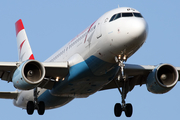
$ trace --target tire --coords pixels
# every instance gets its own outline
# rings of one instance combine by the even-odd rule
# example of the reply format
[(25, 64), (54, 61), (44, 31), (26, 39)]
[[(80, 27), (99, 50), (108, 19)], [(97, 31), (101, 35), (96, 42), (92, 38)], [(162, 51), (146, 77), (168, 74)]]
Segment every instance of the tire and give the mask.
[(114, 107), (114, 113), (116, 117), (120, 117), (122, 113), (122, 108), (120, 103), (116, 103)]
[(133, 112), (133, 108), (131, 104), (127, 103), (129, 104), (126, 104), (125, 113), (126, 117), (131, 117)]
[(28, 114), (28, 115), (32, 115), (34, 112), (34, 102), (32, 101), (28, 101), (26, 109)]
[(43, 115), (45, 111), (45, 103), (42, 101), (40, 101), (38, 105), (39, 109), (38, 108), (38, 113), (39, 115)]

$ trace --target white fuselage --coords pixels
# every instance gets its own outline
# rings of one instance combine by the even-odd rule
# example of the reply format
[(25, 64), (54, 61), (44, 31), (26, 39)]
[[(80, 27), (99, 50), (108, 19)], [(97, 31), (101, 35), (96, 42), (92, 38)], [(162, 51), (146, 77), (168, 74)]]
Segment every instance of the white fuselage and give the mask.
[[(75, 77), (68, 77), (63, 81), (59, 82), (54, 88), (53, 90), (47, 90), (39, 88), (40, 92), (39, 96), (43, 95), (44, 96), (47, 91), (49, 95), (59, 97), (56, 99), (60, 99), (61, 96), (69, 98), (63, 101), (56, 104), (46, 106), (47, 109), (61, 106), (67, 103), (76, 97), (86, 97), (96, 92), (102, 88), (106, 84), (111, 80), (105, 80), (104, 77), (107, 73), (113, 69), (116, 64), (115, 57), (121, 55), (122, 55), (128, 58), (140, 48), (145, 41), (147, 36), (147, 28), (148, 30), (147, 24), (145, 20), (142, 16), (139, 16), (139, 12), (137, 10), (130, 8), (125, 7), (121, 8), (118, 8), (110, 11), (101, 16), (100, 18), (78, 35), (59, 50), (49, 58), (45, 61), (48, 62), (69, 61), (70, 73), (77, 65), (81, 66), (85, 61), (86, 66), (83, 71), (78, 73), (77, 76), (72, 72)], [(27, 101), (33, 100), (33, 90), (28, 91), (22, 91), (17, 100), (14, 101), (14, 104), (19, 107), (25, 108)], [(119, 18), (113, 20), (112, 17), (114, 16)], [(120, 12), (121, 18), (115, 15), (119, 15)], [(91, 86), (88, 86), (87, 83), (91, 83)], [(76, 71), (78, 71), (80, 67), (77, 67)], [(41, 101), (44, 97), (41, 97), (40, 96)], [(50, 99), (48, 102), (51, 102), (51, 97)], [(80, 75), (81, 77), (75, 78)], [(73, 84), (68, 86), (69, 83)], [(87, 72), (89, 74), (86, 76)], [(106, 76), (111, 76), (110, 74)], [(83, 76), (81, 76), (82, 72)], [(45, 99), (49, 99), (48, 97)], [(84, 88), (81, 87), (84, 86)]]

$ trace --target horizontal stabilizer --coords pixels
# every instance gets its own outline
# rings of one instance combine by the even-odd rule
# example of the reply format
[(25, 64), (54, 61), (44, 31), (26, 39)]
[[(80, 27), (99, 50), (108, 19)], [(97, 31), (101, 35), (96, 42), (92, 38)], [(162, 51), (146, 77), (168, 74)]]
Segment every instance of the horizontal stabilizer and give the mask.
[(17, 91), (13, 91), (15, 92), (0, 92), (0, 98), (7, 99), (16, 99), (18, 96), (19, 92)]

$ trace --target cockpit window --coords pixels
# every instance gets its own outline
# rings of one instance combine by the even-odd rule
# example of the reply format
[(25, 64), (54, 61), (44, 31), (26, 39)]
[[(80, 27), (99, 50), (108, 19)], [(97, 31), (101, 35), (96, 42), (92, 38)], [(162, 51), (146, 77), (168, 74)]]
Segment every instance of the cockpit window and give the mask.
[(115, 20), (121, 17), (121, 13), (120, 13), (116, 14), (116, 15), (114, 19)]
[(116, 15), (116, 14), (112, 16), (109, 22), (113, 21)]
[(110, 20), (109, 22), (113, 21), (121, 17), (121, 13), (119, 13), (114, 15), (113, 15)]
[(109, 22), (110, 22), (122, 17), (142, 17), (140, 18), (144, 17), (139, 13), (133, 13), (127, 12), (129, 13), (118, 13), (112, 16)]
[(134, 15), (131, 13), (122, 13), (122, 17), (132, 17)]
[(135, 17), (141, 17), (143, 16), (139, 13), (133, 13)]

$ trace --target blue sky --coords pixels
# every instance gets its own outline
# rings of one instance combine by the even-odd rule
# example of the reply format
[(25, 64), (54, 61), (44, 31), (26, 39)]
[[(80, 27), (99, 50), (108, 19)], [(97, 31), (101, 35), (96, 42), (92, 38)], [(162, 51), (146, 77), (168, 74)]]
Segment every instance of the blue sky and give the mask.
[[(175, 0), (171, 1), (165, 0), (151, 0), (147, 1), (137, 0), (128, 0), (124, 1), (116, 0), (82, 0), (84, 1), (76, 0), (77, 1), (69, 0), (64, 1), (56, 0), (33, 0), (29, 1), (17, 0), (10, 0), (6, 1), (0, 1), (0, 48), (1, 54), (0, 61), (18, 61), (15, 27), (14, 23), (21, 18), (24, 24), (31, 46), (36, 60), (43, 61), (55, 52), (67, 42), (73, 38), (106, 12), (115, 8), (119, 7), (132, 7), (140, 11), (147, 21), (149, 28), (149, 32), (147, 40), (140, 50), (128, 59), (127, 63), (131, 63), (145, 65), (156, 65), (160, 63), (169, 63), (175, 66), (180, 66), (180, 51), (179, 46), (180, 42), (180, 22), (179, 8), (180, 0)], [(121, 118), (116, 118), (113, 112), (114, 108), (114, 104), (121, 101), (121, 98), (117, 89), (98, 92), (87, 98), (76, 99), (64, 106), (53, 110), (47, 110), (44, 116), (39, 116), (35, 110), (34, 116), (28, 116), (25, 111), (12, 105), (12, 100), (8, 100), (0, 99), (0, 114), (1, 118), (10, 119), (26, 120), (35, 119), (42, 119), (47, 120), (51, 119), (68, 120), (72, 119), (85, 120), (92, 120), (100, 119), (105, 120), (114, 119), (151, 120), (162, 119), (167, 120), (171, 119), (176, 120), (180, 118), (180, 93), (179, 95), (180, 87), (180, 82), (169, 92), (162, 95), (158, 95), (148, 92), (146, 86), (136, 86), (128, 95), (126, 101), (132, 103), (134, 110), (133, 114), (131, 118), (126, 118), (123, 112)], [(15, 90), (12, 83), (7, 83), (3, 81), (0, 81), (0, 91), (13, 91)]]

